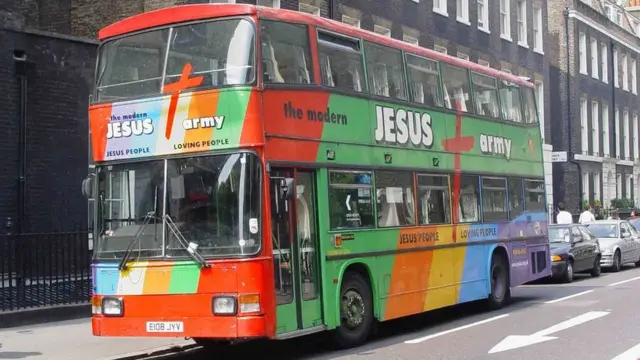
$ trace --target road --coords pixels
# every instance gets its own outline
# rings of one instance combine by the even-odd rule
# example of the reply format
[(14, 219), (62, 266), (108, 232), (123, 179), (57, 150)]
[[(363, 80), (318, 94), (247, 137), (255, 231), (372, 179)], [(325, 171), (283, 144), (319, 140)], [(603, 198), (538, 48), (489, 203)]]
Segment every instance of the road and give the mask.
[(466, 305), (383, 324), (377, 336), (363, 347), (345, 351), (337, 351), (330, 348), (324, 335), (315, 336), (282, 342), (272, 342), (239, 346), (222, 354), (213, 355), (196, 352), (188, 356), (170, 357), (176, 360), (193, 360), (237, 358), (241, 356), (258, 356), (263, 359), (295, 359), (306, 360), (345, 359), (388, 360), (410, 359), (423, 360), (427, 359), (554, 360), (565, 358), (604, 360), (636, 360), (640, 358), (640, 316), (638, 298), (640, 291), (640, 269), (630, 268), (618, 273), (604, 274), (599, 278), (578, 275), (573, 284), (543, 283), (523, 286), (513, 289), (513, 303), (499, 311), (485, 312), (479, 304)]

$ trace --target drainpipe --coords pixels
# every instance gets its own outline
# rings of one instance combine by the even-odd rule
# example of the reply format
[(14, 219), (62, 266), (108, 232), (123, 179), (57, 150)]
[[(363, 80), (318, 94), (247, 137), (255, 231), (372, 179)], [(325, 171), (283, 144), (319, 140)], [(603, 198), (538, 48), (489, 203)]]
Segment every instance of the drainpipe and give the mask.
[(330, 19), (334, 19), (335, 9), (335, 0), (328, 0), (328, 18)]
[(565, 29), (565, 41), (566, 63), (566, 114), (568, 121), (567, 137), (568, 145), (568, 160), (578, 168), (578, 185), (579, 195), (578, 210), (582, 212), (583, 192), (582, 171), (580, 162), (575, 160), (572, 143), (572, 120), (571, 101), (570, 66), (570, 57), (569, 34), (569, 9), (567, 6), (564, 11)]
[(18, 209), (17, 230), (18, 234), (23, 234), (26, 230), (26, 185), (27, 163), (26, 134), (27, 108), (27, 56), (24, 50), (15, 50), (13, 55), (15, 63), (17, 76), (20, 82), (20, 111), (18, 121)]
[[(613, 117), (614, 123), (614, 127), (609, 126), (609, 147), (613, 143), (610, 141), (613, 136), (614, 141), (613, 144), (613, 149), (614, 149), (616, 158), (620, 159), (621, 154), (618, 153), (618, 144), (619, 142), (617, 130), (615, 124), (619, 123), (615, 120), (616, 111), (615, 113), (616, 105), (616, 97), (615, 78), (617, 77), (616, 70), (614, 64), (614, 54), (615, 46), (613, 41), (611, 39), (610, 43), (609, 56), (609, 69), (611, 88), (612, 99), (611, 102), (612, 105), (611, 108), (613, 111), (614, 116), (608, 118), (611, 125), (611, 120)], [(621, 194), (617, 194), (617, 175), (616, 178), (616, 194), (615, 199)]]

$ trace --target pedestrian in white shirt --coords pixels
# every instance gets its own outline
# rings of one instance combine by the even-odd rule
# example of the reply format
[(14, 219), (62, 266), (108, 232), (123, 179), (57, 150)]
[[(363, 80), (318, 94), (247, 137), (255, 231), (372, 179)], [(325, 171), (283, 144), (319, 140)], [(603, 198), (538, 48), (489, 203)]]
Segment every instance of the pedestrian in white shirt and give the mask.
[(565, 204), (562, 202), (558, 202), (558, 207), (559, 211), (556, 218), (556, 223), (559, 224), (571, 224), (573, 223), (573, 219), (572, 214), (565, 210)]
[(594, 215), (593, 212), (593, 208), (589, 204), (585, 209), (585, 211), (581, 213), (578, 222), (581, 224), (592, 222), (596, 220)]

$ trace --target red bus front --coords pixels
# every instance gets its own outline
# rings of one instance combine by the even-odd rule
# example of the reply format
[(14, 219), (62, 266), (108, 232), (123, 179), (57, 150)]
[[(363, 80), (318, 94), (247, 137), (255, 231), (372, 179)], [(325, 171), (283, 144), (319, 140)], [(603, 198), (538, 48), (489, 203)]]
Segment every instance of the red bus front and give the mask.
[(103, 30), (90, 118), (93, 158), (97, 169), (82, 186), (94, 205), (93, 332), (95, 336), (152, 336), (237, 339), (275, 336), (274, 273), (266, 197), (265, 170), (263, 154), (264, 137), (260, 120), (260, 94), (257, 90), (255, 7), (230, 6), (208, 6), (209, 15), (194, 11), (191, 7), (162, 10), (127, 19)]

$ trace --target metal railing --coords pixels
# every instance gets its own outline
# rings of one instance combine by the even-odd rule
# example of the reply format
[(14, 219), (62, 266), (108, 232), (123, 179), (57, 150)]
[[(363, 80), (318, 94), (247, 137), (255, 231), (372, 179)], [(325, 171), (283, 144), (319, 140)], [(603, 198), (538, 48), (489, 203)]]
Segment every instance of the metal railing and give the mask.
[(43, 233), (0, 235), (0, 312), (57, 305), (84, 303), (89, 301), (91, 294), (91, 252), (88, 247), (88, 231), (81, 232)]

